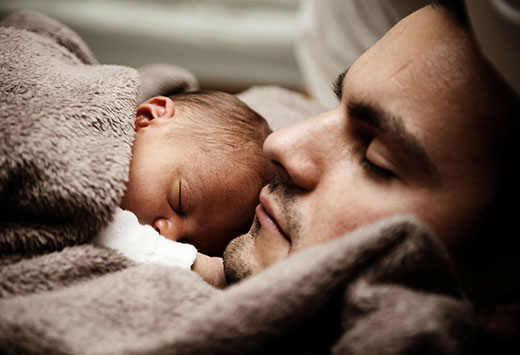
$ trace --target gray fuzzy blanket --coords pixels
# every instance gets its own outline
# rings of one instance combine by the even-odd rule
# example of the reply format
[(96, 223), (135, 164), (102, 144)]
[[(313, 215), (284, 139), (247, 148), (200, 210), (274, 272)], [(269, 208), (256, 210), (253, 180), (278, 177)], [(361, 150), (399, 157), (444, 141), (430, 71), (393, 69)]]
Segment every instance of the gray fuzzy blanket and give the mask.
[[(197, 85), (191, 74), (179, 68), (159, 66), (144, 68), (139, 72), (131, 68), (98, 64), (89, 49), (75, 33), (55, 21), (34, 13), (20, 13), (0, 22), (0, 354), (225, 354), (270, 353), (401, 354), (429, 353), (456, 354), (470, 353), (474, 330), (473, 311), (459, 290), (450, 262), (444, 250), (420, 222), (409, 216), (388, 218), (325, 244), (307, 249), (257, 275), (224, 290), (215, 289), (191, 272), (172, 267), (133, 264), (116, 252), (90, 244), (93, 237), (109, 220), (122, 197), (129, 167), (136, 103), (152, 95), (193, 89)], [(297, 106), (298, 116), (309, 107), (302, 101)], [(282, 113), (291, 110), (279, 99)]]

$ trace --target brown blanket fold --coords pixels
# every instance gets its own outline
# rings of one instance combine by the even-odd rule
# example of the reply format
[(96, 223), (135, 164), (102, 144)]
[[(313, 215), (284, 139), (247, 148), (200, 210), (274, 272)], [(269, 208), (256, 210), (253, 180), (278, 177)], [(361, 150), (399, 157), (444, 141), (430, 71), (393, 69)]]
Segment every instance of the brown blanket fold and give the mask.
[(219, 354), (270, 353), (274, 350), (293, 353), (299, 350), (355, 354), (411, 354), (426, 348), (432, 353), (462, 354), (471, 340), (473, 319), (470, 306), (462, 300), (445, 253), (420, 223), (408, 218), (395, 218), (385, 220), (328, 243), (308, 249), (222, 292), (203, 283), (197, 275), (180, 269), (155, 266), (134, 267), (71, 287), (32, 296), (14, 297), (0, 302), (0, 346), (22, 352), (47, 349), (60, 353), (97, 354), (132, 353)]
[[(153, 80), (164, 66), (148, 67), (140, 72), (126, 67), (98, 64), (84, 43), (73, 32), (57, 22), (35, 13), (20, 13), (0, 22), (0, 241), (0, 353), (25, 354), (229, 354), (262, 353), (409, 354), (421, 353), (464, 354), (471, 350), (474, 320), (471, 307), (460, 292), (446, 252), (420, 222), (409, 216), (386, 219), (324, 244), (307, 249), (257, 275), (224, 290), (218, 290), (210, 286), (194, 273), (179, 268), (148, 265), (135, 265), (114, 251), (88, 244), (96, 232), (109, 221), (123, 194), (128, 171), (133, 135), (132, 124), (136, 102), (164, 90), (174, 92), (196, 88), (194, 78), (184, 70), (169, 67), (164, 83)], [(290, 104), (283, 111), (305, 110), (311, 106)], [(139, 84), (146, 85), (146, 94), (139, 96)]]
[[(140, 78), (134, 69), (115, 66), (90, 64), (93, 60), (80, 59), (92, 57), (78, 37), (64, 39), (73, 31), (57, 30), (63, 26), (45, 17), (33, 14), (22, 13), (6, 19), (0, 27), (1, 64), (0, 69), (0, 176), (1, 220), (0, 253), (37, 253), (59, 250), (65, 247), (88, 242), (109, 219), (122, 197), (127, 178), (133, 138), (132, 116), (135, 110)], [(41, 28), (47, 26), (56, 32), (56, 37)], [(14, 23), (27, 26), (28, 30), (12, 27)]]

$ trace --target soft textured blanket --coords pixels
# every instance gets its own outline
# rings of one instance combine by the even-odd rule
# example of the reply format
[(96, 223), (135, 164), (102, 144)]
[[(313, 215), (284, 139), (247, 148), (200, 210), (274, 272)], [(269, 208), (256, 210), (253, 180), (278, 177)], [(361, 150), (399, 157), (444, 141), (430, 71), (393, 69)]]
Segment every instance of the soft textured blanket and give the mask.
[[(53, 288), (56, 283), (64, 284), (123, 268), (132, 263), (113, 252), (92, 246), (76, 246), (90, 242), (102, 226), (106, 225), (121, 200), (128, 175), (136, 105), (140, 101), (156, 94), (168, 94), (197, 88), (197, 82), (189, 72), (173, 66), (155, 65), (141, 68), (139, 72), (132, 68), (110, 65), (99, 65), (87, 46), (73, 31), (57, 22), (37, 13), (23, 12), (4, 19), (0, 25), (0, 265), (4, 265), (0, 287), (0, 296)], [(46, 256), (29, 262), (13, 263), (21, 259), (42, 254)], [(46, 254), (62, 250), (61, 255)]]
[[(140, 73), (129, 67), (99, 65), (81, 39), (63, 25), (37, 14), (23, 13), (7, 19), (0, 26), (0, 353), (113, 354), (207, 354), (282, 353), (394, 354), (430, 353), (457, 354), (470, 352), (474, 325), (472, 310), (459, 291), (450, 262), (445, 252), (422, 224), (411, 217), (396, 217), (384, 220), (327, 243), (307, 249), (257, 275), (224, 290), (218, 290), (210, 286), (194, 273), (174, 267), (135, 265), (114, 251), (92, 245), (91, 239), (110, 219), (122, 196), (130, 159), (134, 111), (137, 102), (161, 91), (173, 92), (193, 89), (197, 82), (185, 71), (162, 67), (148, 67)], [(169, 76), (157, 74), (165, 70), (172, 70)], [(139, 94), (140, 85), (146, 93)]]

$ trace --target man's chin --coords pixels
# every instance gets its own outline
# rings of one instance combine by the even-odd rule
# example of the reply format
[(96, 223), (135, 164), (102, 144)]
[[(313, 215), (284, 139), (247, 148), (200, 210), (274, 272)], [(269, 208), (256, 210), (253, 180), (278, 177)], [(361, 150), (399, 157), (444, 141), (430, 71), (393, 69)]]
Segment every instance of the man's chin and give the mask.
[(237, 282), (253, 274), (255, 269), (254, 248), (255, 250), (255, 236), (258, 232), (260, 225), (255, 215), (255, 219), (249, 232), (234, 239), (229, 243), (224, 252), (223, 257), (224, 270), (227, 283), (230, 284)]

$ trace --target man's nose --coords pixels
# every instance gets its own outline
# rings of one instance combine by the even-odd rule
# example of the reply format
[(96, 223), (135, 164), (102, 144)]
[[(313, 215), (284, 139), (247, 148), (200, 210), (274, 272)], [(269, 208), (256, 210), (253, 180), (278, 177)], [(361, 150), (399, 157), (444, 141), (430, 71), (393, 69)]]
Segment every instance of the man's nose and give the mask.
[(310, 190), (314, 189), (320, 180), (324, 167), (325, 157), (327, 153), (327, 145), (325, 131), (327, 126), (324, 121), (327, 120), (326, 113), (316, 117), (302, 122), (296, 125), (275, 132), (268, 136), (264, 143), (264, 151), (267, 157), (274, 162), (280, 164), (287, 173), (294, 184), (296, 186), (305, 190)]
[(179, 225), (173, 221), (166, 218), (160, 218), (156, 219), (153, 223), (153, 228), (160, 234), (168, 239), (175, 241), (179, 241), (182, 237), (181, 233), (182, 233), (181, 229)]

